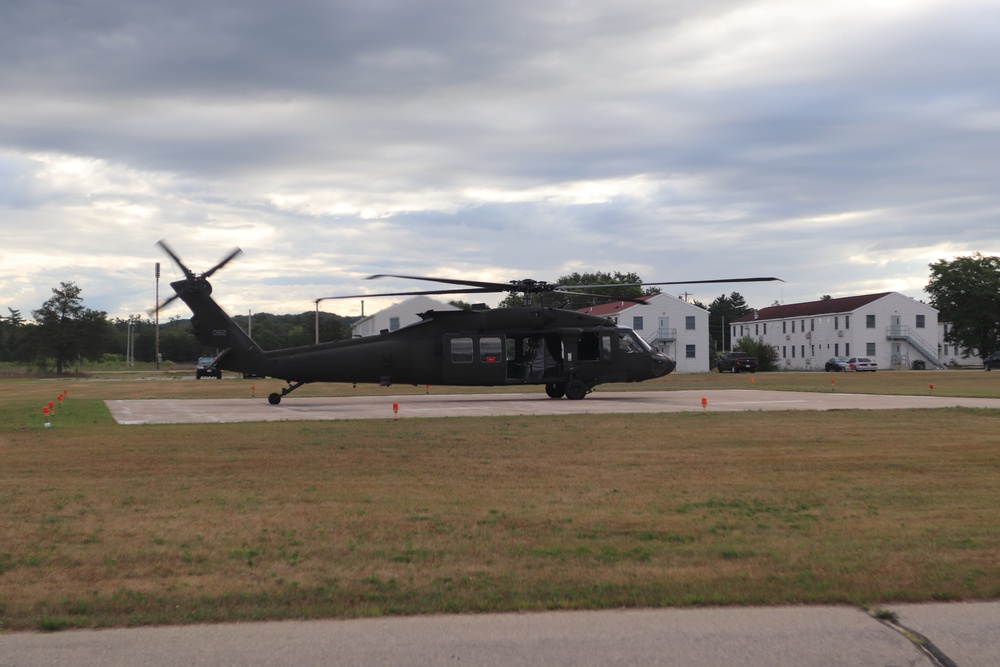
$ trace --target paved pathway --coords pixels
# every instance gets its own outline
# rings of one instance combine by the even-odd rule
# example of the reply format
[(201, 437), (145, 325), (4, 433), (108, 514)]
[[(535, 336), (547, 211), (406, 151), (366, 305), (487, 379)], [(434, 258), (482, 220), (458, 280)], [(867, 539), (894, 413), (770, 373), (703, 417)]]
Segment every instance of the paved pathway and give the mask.
[[(897, 396), (837, 393), (767, 391), (749, 390), (594, 392), (582, 400), (550, 399), (542, 393), (354, 396), (348, 397), (287, 397), (277, 406), (268, 405), (266, 397), (238, 399), (180, 399), (110, 400), (105, 402), (114, 417), (121, 424), (237, 422), (262, 421), (478, 416), (541, 415), (596, 413), (648, 413), (697, 411), (813, 410), (931, 408), (959, 406), (1000, 409), (1000, 399), (957, 398), (934, 396)], [(393, 412), (393, 404), (398, 405), (398, 413)]]

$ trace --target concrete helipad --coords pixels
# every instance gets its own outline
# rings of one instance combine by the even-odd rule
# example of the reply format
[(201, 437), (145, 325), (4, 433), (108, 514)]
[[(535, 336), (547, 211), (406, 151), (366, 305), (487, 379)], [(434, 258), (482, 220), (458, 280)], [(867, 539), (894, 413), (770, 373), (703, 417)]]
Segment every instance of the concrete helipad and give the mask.
[[(932, 396), (898, 396), (834, 393), (764, 391), (760, 390), (714, 390), (705, 392), (680, 391), (594, 392), (582, 400), (550, 399), (541, 392), (505, 394), (395, 395), (339, 397), (287, 397), (277, 406), (270, 405), (265, 398), (239, 399), (190, 399), (110, 400), (105, 403), (119, 424), (206, 423), (272, 421), (416, 418), (423, 417), (494, 416), (712, 411), (895, 409), (961, 407), (1000, 409), (1000, 399), (959, 398)], [(398, 414), (393, 412), (393, 404), (398, 405)]]

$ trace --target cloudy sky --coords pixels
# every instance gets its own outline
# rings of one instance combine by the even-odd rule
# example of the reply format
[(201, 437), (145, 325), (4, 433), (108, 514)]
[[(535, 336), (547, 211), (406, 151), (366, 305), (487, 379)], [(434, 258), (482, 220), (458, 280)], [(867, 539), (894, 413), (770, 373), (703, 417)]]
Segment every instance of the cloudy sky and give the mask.
[[(12, 307), (28, 318), (63, 280), (78, 283), (86, 306), (117, 316), (142, 313), (154, 302), (154, 262), (163, 262), (163, 291), (180, 273), (154, 243), (165, 237), (193, 270), (204, 271), (238, 245), (246, 254), (213, 277), (216, 298), (231, 311), (290, 313), (311, 310), (316, 297), (408, 288), (404, 281), (364, 281), (372, 273), (386, 272), (505, 281), (525, 277), (549, 281), (574, 271), (635, 271), (648, 281), (778, 275), (785, 284), (694, 286), (686, 290), (705, 303), (736, 290), (754, 307), (882, 291), (922, 298), (930, 261), (973, 253), (1000, 254), (1000, 4), (994, 0), (600, 0), (238, 0), (13, 0), (0, 5), (0, 313)], [(359, 315), (360, 301), (324, 303), (324, 310)], [(163, 317), (189, 313), (177, 302)]]

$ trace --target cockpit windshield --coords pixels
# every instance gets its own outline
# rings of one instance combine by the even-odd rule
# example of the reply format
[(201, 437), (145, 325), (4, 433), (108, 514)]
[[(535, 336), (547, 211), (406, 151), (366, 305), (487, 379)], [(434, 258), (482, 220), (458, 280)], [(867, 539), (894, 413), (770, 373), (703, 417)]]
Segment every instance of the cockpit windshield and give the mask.
[(624, 353), (643, 353), (650, 352), (652, 348), (640, 337), (633, 331), (629, 329), (619, 329), (619, 350)]

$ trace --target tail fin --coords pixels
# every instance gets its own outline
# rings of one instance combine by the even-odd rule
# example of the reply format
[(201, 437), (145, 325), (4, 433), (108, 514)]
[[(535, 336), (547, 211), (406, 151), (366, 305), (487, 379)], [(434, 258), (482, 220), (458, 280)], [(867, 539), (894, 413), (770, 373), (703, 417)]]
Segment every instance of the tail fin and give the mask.
[(193, 287), (188, 279), (171, 283), (178, 297), (191, 309), (193, 315), (191, 319), (192, 332), (203, 345), (220, 351), (215, 365), (222, 369), (248, 374), (252, 372), (260, 373), (258, 361), (263, 351), (211, 297), (211, 286), (207, 281), (201, 280), (199, 285)]

